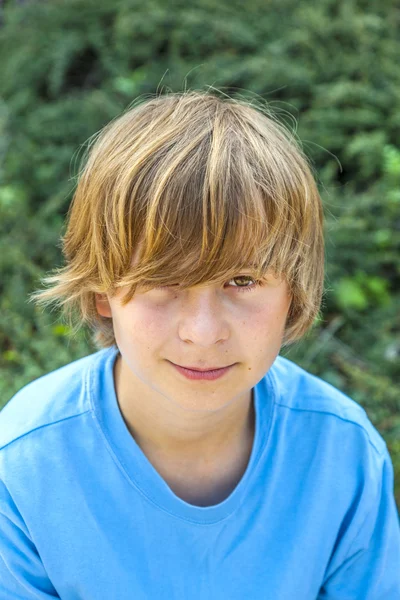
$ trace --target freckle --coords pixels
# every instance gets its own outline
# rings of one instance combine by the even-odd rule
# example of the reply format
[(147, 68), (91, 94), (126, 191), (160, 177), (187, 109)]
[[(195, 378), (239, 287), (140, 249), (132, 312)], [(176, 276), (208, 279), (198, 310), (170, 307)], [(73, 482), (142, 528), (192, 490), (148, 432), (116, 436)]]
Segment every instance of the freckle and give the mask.
[(250, 366), (248, 369), (249, 371), (252, 370)]

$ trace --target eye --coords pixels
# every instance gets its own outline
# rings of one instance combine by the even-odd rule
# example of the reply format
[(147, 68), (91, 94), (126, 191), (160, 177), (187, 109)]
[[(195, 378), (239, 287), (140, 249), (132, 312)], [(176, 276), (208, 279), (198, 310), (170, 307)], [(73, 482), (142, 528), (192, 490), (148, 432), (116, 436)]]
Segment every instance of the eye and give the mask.
[(236, 290), (236, 291), (240, 292), (245, 291), (252, 291), (256, 289), (257, 287), (261, 287), (263, 285), (261, 281), (260, 280), (256, 280), (250, 276), (245, 275), (241, 275), (233, 278), (229, 281), (248, 279), (246, 280), (251, 280), (255, 282), (252, 286), (247, 285), (243, 286), (242, 285), (236, 286), (234, 286)]
[[(263, 284), (261, 280), (257, 280), (250, 276), (245, 275), (241, 275), (233, 278), (227, 283), (237, 280), (242, 280), (244, 279), (251, 280), (255, 283), (251, 286), (247, 285), (243, 285), (227, 286), (229, 287), (233, 287), (238, 293), (248, 291), (252, 291), (259, 287), (262, 287)], [(158, 290), (167, 290), (171, 289), (175, 287), (179, 287), (179, 284), (174, 284), (169, 286), (156, 286), (151, 289)]]

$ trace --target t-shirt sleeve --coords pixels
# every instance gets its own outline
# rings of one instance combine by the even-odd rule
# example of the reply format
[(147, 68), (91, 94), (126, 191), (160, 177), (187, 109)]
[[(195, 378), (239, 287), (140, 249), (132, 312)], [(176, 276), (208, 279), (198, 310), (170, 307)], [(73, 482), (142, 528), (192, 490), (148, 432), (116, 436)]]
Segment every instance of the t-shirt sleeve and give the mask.
[(37, 550), (30, 536), (27, 528), (4, 483), (0, 479), (0, 598), (19, 600), (48, 600), (60, 597), (49, 579)]
[(323, 585), (320, 590), (317, 600), (400, 600), (400, 531), (399, 518), (394, 496), (394, 472), (390, 456), (386, 448), (384, 453), (380, 455), (377, 485), (364, 495), (363, 501), (359, 505), (344, 535), (343, 544), (338, 543), (337, 550), (333, 555), (327, 570)]

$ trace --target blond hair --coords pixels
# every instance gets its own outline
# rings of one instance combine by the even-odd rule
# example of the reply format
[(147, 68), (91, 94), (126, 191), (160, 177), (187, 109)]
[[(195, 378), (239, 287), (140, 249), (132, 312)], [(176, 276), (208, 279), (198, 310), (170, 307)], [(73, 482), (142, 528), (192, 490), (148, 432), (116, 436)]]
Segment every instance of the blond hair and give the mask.
[[(115, 295), (121, 286), (129, 286), (122, 303), (123, 307), (131, 300), (138, 285), (155, 286), (179, 283), (183, 288), (209, 281), (222, 282), (249, 265), (255, 265), (257, 277), (261, 277), (271, 270), (287, 280), (292, 297), (282, 345), (287, 345), (299, 339), (310, 329), (320, 309), (323, 293), (324, 265), (323, 208), (311, 167), (298, 142), (265, 105), (203, 91), (192, 90), (165, 94), (138, 101), (91, 138), (91, 144), (84, 157), (75, 192), (67, 216), (68, 224), (65, 235), (61, 239), (66, 265), (40, 281), (51, 285), (48, 289), (32, 292), (29, 301), (45, 305), (57, 303), (75, 333), (85, 323), (92, 329), (94, 342), (99, 349), (116, 345), (112, 319), (99, 315), (94, 293)], [(132, 266), (132, 254), (141, 247), (139, 264)]]

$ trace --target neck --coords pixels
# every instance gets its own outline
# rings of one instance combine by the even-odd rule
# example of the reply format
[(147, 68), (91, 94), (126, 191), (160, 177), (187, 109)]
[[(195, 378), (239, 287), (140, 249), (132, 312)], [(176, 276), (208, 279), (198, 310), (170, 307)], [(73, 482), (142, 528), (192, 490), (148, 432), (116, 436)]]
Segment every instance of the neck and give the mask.
[[(129, 431), (145, 454), (153, 457), (155, 461), (163, 459), (164, 464), (184, 465), (206, 469), (224, 461), (232, 461), (236, 456), (250, 455), (254, 437), (255, 425), (255, 414), (252, 389), (242, 398), (219, 411), (206, 413), (189, 413), (163, 401), (161, 396), (153, 395), (147, 399), (143, 397), (144, 390), (138, 391), (137, 385), (132, 385), (132, 376), (119, 353), (114, 365), (114, 377), (116, 393), (121, 413)], [(135, 394), (128, 393), (135, 388)]]

